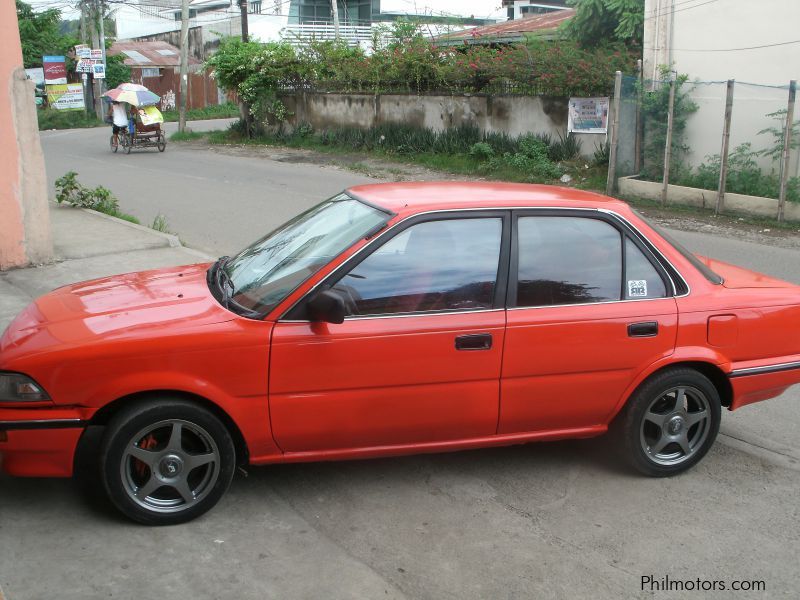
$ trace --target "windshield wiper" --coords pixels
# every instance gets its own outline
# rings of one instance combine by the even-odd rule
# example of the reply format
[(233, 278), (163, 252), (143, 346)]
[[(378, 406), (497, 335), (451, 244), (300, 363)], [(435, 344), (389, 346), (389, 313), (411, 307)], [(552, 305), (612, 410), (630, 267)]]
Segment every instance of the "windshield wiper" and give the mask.
[(215, 275), (215, 282), (222, 295), (222, 303), (225, 308), (229, 308), (231, 296), (235, 290), (235, 287), (229, 275), (225, 269), (225, 266), (230, 257), (228, 256), (222, 256), (217, 262), (215, 266), (216, 270)]

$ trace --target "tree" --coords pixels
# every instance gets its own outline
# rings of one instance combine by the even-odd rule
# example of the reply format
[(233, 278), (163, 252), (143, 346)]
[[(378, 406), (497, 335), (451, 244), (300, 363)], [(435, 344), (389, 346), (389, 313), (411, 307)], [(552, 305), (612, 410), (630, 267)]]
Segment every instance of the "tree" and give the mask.
[(622, 42), (631, 47), (641, 48), (643, 35), (644, 9), (644, 0), (568, 0), (568, 4), (576, 9), (575, 15), (564, 24), (563, 31), (568, 37), (577, 41), (581, 46), (591, 48), (610, 42)]
[(73, 48), (77, 41), (73, 36), (63, 35), (60, 31), (60, 11), (56, 9), (49, 9), (39, 12), (34, 12), (33, 8), (20, 0), (16, 0), (16, 8), (23, 55), (23, 63), (26, 68), (42, 66), (42, 56), (47, 55), (64, 55)]

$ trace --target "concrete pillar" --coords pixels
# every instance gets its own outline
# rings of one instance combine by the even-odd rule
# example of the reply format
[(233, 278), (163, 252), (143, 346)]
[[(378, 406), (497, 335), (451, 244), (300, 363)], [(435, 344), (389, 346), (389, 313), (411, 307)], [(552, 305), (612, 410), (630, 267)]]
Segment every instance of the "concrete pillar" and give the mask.
[(52, 241), (50, 227), (47, 183), (44, 160), (38, 132), (38, 123), (34, 101), (34, 84), (25, 78), (15, 7), (13, 2), (0, 2), (0, 39), (7, 40), (0, 55), (0, 270), (48, 261), (52, 258)]

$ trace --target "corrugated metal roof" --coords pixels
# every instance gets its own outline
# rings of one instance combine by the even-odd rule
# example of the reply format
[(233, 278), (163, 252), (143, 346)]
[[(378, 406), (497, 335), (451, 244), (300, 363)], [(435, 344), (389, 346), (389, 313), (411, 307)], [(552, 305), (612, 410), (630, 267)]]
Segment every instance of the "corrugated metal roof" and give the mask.
[(448, 42), (463, 41), (469, 43), (480, 43), (484, 41), (520, 39), (527, 33), (541, 33), (556, 29), (562, 23), (572, 17), (575, 13), (575, 9), (566, 9), (542, 14), (527, 18), (510, 20), (492, 25), (481, 26), (465, 30), (453, 32), (439, 36), (437, 40), (441, 42)]
[[(115, 42), (108, 51), (108, 55), (126, 54), (124, 64), (129, 66), (146, 67), (180, 67), (180, 49), (164, 41), (125, 41), (123, 42)], [(188, 65), (200, 65), (200, 61), (190, 55), (188, 61)]]

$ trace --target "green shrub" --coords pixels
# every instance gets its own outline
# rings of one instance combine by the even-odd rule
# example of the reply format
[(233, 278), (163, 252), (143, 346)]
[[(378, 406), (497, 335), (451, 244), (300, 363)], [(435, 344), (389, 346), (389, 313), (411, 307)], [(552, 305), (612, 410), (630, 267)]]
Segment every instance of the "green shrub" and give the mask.
[(548, 155), (551, 161), (558, 162), (572, 160), (580, 156), (582, 144), (580, 140), (572, 133), (568, 133), (566, 136), (559, 134), (559, 140), (548, 144)]
[[(778, 174), (773, 171), (765, 174), (754, 159), (764, 153), (752, 150), (752, 144), (748, 142), (738, 146), (730, 152), (728, 160), (728, 171), (726, 183), (726, 191), (740, 194), (772, 198), (778, 198), (780, 182)], [(719, 154), (706, 157), (706, 161), (699, 166), (695, 171), (683, 174), (676, 182), (681, 185), (711, 190), (718, 189), (721, 166), (721, 158)], [(794, 202), (800, 202), (800, 177), (791, 177), (787, 183), (787, 200)]]
[(486, 142), (476, 142), (470, 149), (469, 154), (475, 158), (481, 161), (485, 161), (491, 159), (494, 155), (494, 151), (491, 145)]
[(124, 219), (138, 224), (139, 222), (136, 218), (120, 211), (118, 201), (111, 191), (104, 187), (88, 188), (79, 183), (77, 179), (77, 172), (70, 171), (55, 181), (56, 201), (60, 204), (66, 202), (80, 208), (86, 208)]

